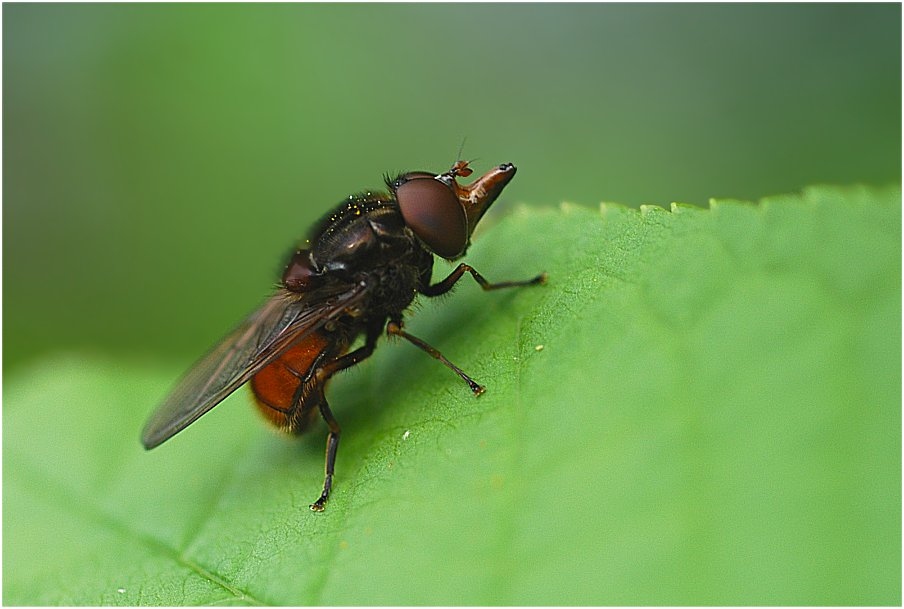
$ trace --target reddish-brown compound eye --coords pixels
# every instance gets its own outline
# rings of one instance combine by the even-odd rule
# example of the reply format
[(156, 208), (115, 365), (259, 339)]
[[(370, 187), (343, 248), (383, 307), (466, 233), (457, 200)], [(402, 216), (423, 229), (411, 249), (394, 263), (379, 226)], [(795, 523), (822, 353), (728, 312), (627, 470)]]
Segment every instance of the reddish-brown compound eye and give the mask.
[(303, 292), (319, 285), (321, 276), (313, 266), (310, 256), (310, 251), (302, 249), (295, 252), (292, 257), (283, 274), (282, 281), (285, 288), (294, 292)]
[(409, 180), (400, 185), (395, 191), (401, 212), (406, 223), (419, 238), (435, 253), (444, 258), (455, 258), (463, 252), (467, 245), (469, 236), (467, 220), (464, 209), (457, 196), (449, 186), (436, 179), (423, 177)]

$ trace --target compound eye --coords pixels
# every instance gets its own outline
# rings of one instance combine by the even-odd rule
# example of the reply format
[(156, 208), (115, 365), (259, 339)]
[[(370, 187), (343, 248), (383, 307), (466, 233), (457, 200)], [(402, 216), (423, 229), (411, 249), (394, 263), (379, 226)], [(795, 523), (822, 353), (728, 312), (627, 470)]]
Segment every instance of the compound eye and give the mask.
[(302, 249), (295, 252), (292, 257), (283, 274), (282, 281), (286, 289), (295, 292), (303, 292), (312, 288), (319, 284), (321, 279), (320, 273), (315, 270), (310, 259), (310, 251)]
[(397, 191), (402, 185), (412, 180), (427, 178), (435, 178), (437, 174), (419, 171), (405, 173), (399, 176), (390, 184), (389, 184), (393, 191)]
[(420, 177), (403, 182), (395, 191), (401, 212), (406, 223), (423, 242), (436, 254), (445, 258), (455, 258), (466, 248), (469, 236), (466, 215), (463, 207), (456, 195), (449, 186), (433, 178)]

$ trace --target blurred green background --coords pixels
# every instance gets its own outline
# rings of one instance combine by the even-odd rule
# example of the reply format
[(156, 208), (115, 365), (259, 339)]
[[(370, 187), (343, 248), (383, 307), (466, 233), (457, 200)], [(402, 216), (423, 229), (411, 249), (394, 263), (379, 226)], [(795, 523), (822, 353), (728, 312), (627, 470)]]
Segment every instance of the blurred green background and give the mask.
[(445, 169), (466, 137), (463, 157), (476, 159), (476, 170), (511, 160), (521, 169), (496, 214), (518, 202), (552, 206), (564, 200), (593, 206), (603, 199), (629, 204), (683, 202), (705, 205), (710, 196), (753, 199), (815, 183), (899, 183), (901, 162), (901, 5), (872, 5), (78, 5), (3, 5), (4, 372), (9, 373), (52, 351), (76, 351), (190, 361), (262, 299), (276, 278), (282, 257), (320, 214), (348, 193), (380, 186), (382, 173), (405, 169)]

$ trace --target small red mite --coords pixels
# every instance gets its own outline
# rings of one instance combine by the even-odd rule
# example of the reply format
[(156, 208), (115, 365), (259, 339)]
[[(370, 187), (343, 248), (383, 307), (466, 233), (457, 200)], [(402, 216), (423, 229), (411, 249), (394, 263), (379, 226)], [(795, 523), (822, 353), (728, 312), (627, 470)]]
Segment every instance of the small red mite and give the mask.
[[(470, 273), (484, 291), (545, 283), (545, 272), (529, 280), (489, 283), (471, 266), (461, 263), (443, 280), (431, 284), (434, 255), (453, 261), (465, 255), (476, 224), (517, 172), (513, 163), (498, 165), (469, 185), (461, 185), (455, 180), (473, 173), (467, 161), (457, 161), (446, 173), (410, 172), (385, 180), (390, 192), (353, 195), (321, 219), (310, 232), (306, 248), (295, 251), (286, 265), (278, 291), (192, 367), (148, 420), (141, 437), (145, 449), (152, 449), (179, 433), (249, 380), (258, 408), (270, 422), (289, 433), (303, 433), (319, 415), (328, 425), (323, 493), (309, 508), (322, 512), (331, 492), (340, 431), (324, 394), (329, 378), (371, 356), (381, 333), (404, 338), (458, 374), (477, 396), (485, 389), (431, 346), (403, 330), (403, 315), (418, 293), (431, 298), (447, 293), (465, 273)], [(365, 344), (349, 352), (356, 339), (363, 335)]]

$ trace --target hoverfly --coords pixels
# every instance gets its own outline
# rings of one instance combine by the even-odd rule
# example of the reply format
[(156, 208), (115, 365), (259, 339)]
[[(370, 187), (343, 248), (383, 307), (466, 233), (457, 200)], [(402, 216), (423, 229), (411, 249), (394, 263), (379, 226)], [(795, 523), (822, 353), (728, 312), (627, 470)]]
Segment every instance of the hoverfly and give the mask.
[[(464, 262), (438, 283), (431, 283), (434, 255), (452, 261), (464, 256), (477, 223), (517, 172), (513, 163), (499, 165), (467, 186), (456, 181), (473, 173), (467, 161), (458, 161), (446, 173), (410, 172), (385, 180), (389, 193), (364, 193), (350, 196), (313, 226), (304, 248), (294, 252), (286, 266), (277, 292), (204, 356), (186, 374), (149, 419), (141, 435), (144, 448), (153, 449), (187, 427), (248, 381), (259, 409), (272, 424), (295, 435), (306, 430), (319, 415), (328, 425), (324, 483), (321, 495), (309, 508), (322, 512), (331, 492), (340, 429), (324, 394), (329, 378), (371, 356), (381, 333), (404, 338), (447, 366), (466, 382), (476, 396), (485, 389), (433, 347), (403, 330), (403, 315), (418, 293), (431, 298), (447, 293), (466, 272), (485, 290), (543, 284), (545, 273), (528, 280), (491, 283)], [(363, 334), (363, 345), (350, 351), (353, 344)]]

